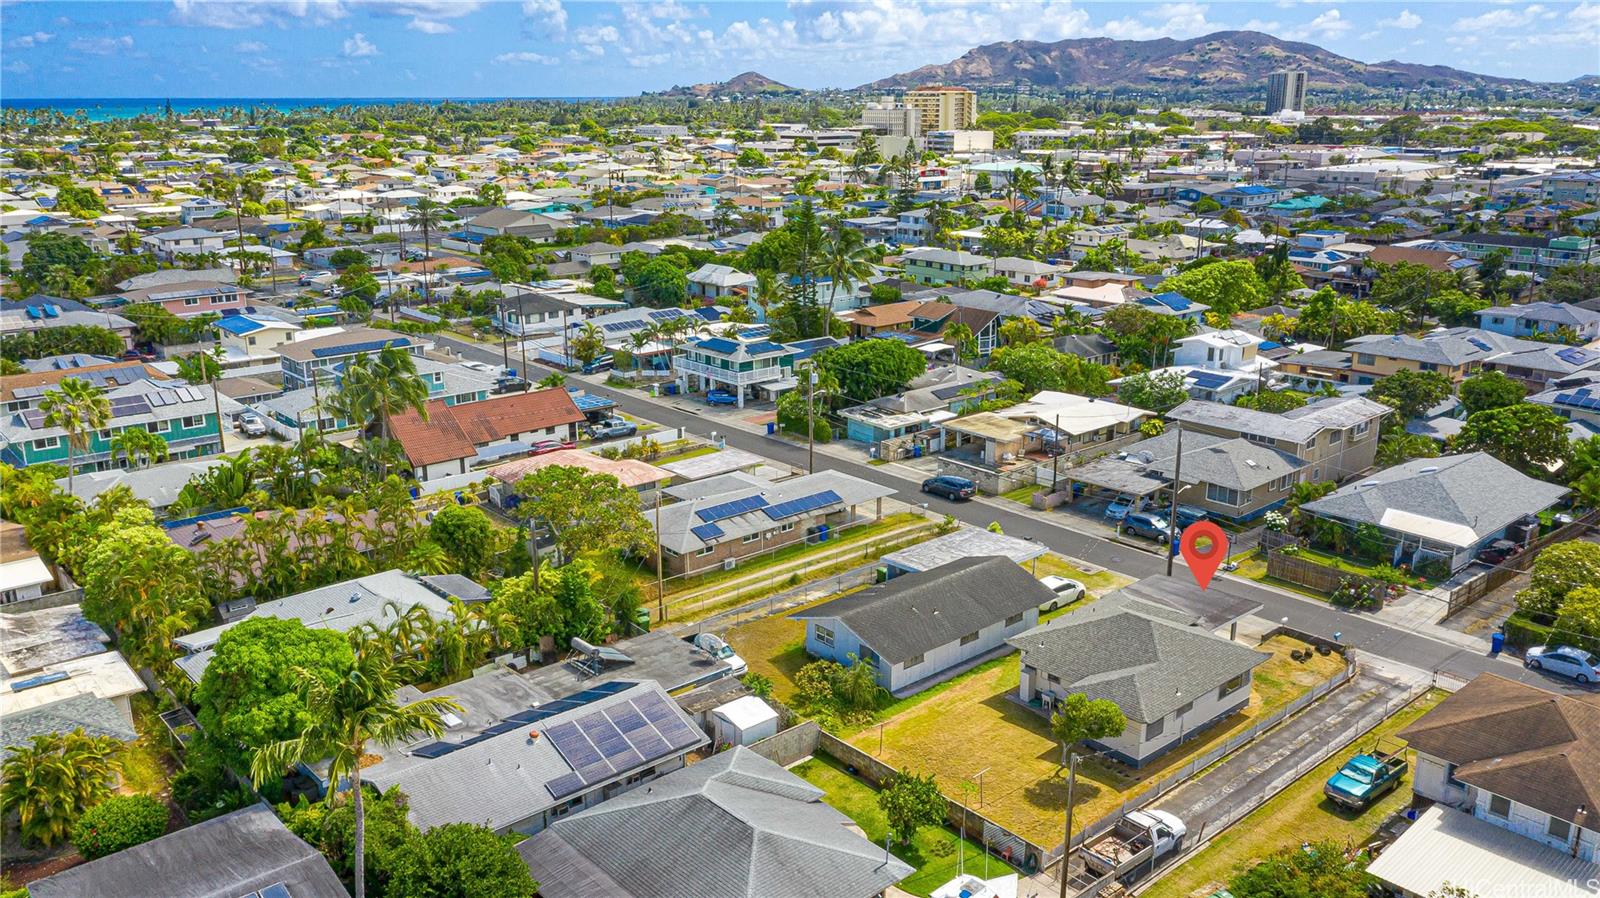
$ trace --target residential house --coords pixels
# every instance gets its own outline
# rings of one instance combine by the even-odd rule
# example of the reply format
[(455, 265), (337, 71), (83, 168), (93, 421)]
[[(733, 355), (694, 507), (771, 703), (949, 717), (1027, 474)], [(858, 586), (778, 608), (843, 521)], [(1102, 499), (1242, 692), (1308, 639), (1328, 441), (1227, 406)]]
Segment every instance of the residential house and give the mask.
[(425, 830), (456, 823), (479, 824), (501, 834), (534, 835), (559, 820), (641, 787), (654, 796), (656, 780), (685, 766), (685, 755), (705, 747), (710, 740), (655, 680), (610, 680), (549, 702), (534, 702), (487, 727), (463, 726), (447, 731), (441, 739), (423, 738), (383, 748), (381, 761), (363, 770), (362, 780), (381, 790), (397, 787), (407, 796), (407, 814), (412, 823)]
[(720, 300), (737, 297), (741, 300), (749, 294), (756, 282), (755, 276), (731, 267), (707, 262), (688, 275), (688, 288), (690, 297), (708, 305)]
[(1488, 673), (1480, 675), (1398, 733), (1415, 755), (1413, 789), (1416, 797), (1433, 803), (1368, 867), (1368, 872), (1406, 898), (1437, 894), (1449, 883), (1486, 895), (1524, 892), (1560, 898), (1590, 898), (1600, 880), (1600, 712), (1600, 706), (1579, 696), (1559, 694)]
[(517, 483), (524, 477), (548, 467), (556, 466), (581, 469), (593, 474), (613, 476), (621, 486), (634, 490), (641, 495), (642, 502), (656, 489), (671, 481), (674, 477), (673, 473), (641, 460), (627, 458), (609, 459), (594, 452), (577, 449), (565, 449), (517, 459), (491, 468), (488, 473), (495, 481), (489, 485), (489, 496), (501, 508), (513, 508), (522, 501), (515, 491)]
[(572, 248), (569, 252), (570, 261), (591, 267), (596, 266), (612, 266), (620, 264), (623, 249), (618, 245), (600, 242), (593, 242), (582, 246)]
[(1600, 241), (1590, 237), (1572, 236), (1546, 237), (1504, 233), (1472, 232), (1458, 232), (1440, 235), (1439, 240), (1462, 248), (1468, 257), (1481, 262), (1490, 252), (1501, 252), (1506, 255), (1505, 266), (1510, 270), (1546, 276), (1560, 266), (1600, 263)]
[(177, 317), (190, 317), (204, 313), (221, 314), (243, 310), (250, 293), (236, 284), (206, 280), (163, 284), (162, 286), (125, 291), (118, 298), (119, 303), (130, 306), (146, 303), (156, 303)]
[(28, 736), (46, 733), (67, 733), (81, 725), (88, 731), (131, 742), (136, 736), (130, 699), (147, 688), (120, 653), (109, 647), (110, 637), (102, 628), (85, 618), (78, 603), (29, 611), (0, 613), (0, 674), (4, 674), (0, 695), (0, 725), (6, 732), (7, 745), (22, 744)]
[(51, 568), (30, 545), (23, 525), (8, 521), (0, 521), (0, 605), (37, 598), (43, 595), (47, 589), (54, 591), (57, 578)]
[(798, 350), (761, 338), (747, 341), (723, 337), (706, 337), (690, 341), (679, 348), (673, 359), (673, 366), (681, 390), (687, 393), (719, 389), (734, 393), (738, 407), (743, 408), (747, 396), (757, 390), (767, 391), (773, 398), (781, 391), (795, 386), (794, 365)]
[(1380, 403), (1360, 397), (1326, 397), (1285, 413), (1273, 413), (1214, 402), (1191, 400), (1167, 412), (1168, 421), (1180, 423), (1185, 431), (1241, 438), (1257, 444), (1279, 449), (1306, 462), (1309, 482), (1340, 481), (1371, 469), (1375, 464), (1380, 423), (1393, 409)]
[(1116, 344), (1101, 334), (1091, 333), (1089, 334), (1070, 334), (1053, 337), (1051, 341), (1056, 350), (1065, 354), (1072, 355), (1089, 362), (1108, 366), (1116, 363), (1117, 353)]
[(1356, 384), (1372, 384), (1382, 378), (1401, 370), (1439, 372), (1456, 384), (1477, 372), (1485, 360), (1496, 355), (1509, 345), (1506, 338), (1487, 332), (1469, 328), (1433, 331), (1421, 338), (1405, 334), (1377, 334), (1358, 337), (1348, 342), (1344, 349), (1352, 354), (1350, 373)]
[[(1172, 365), (1155, 369), (1149, 373), (1154, 376), (1175, 372), (1183, 377), (1190, 396), (1199, 399), (1230, 402), (1245, 394), (1259, 391), (1269, 384), (1269, 371), (1277, 367), (1276, 362), (1259, 354), (1258, 348), (1266, 341), (1244, 330), (1227, 330), (1201, 333), (1178, 340)], [(1120, 378), (1110, 383), (1119, 384), (1124, 379)]]
[(209, 197), (200, 196), (185, 201), (179, 204), (180, 214), (180, 222), (185, 225), (189, 225), (196, 221), (213, 218), (223, 215), (229, 210), (229, 205)]
[(789, 545), (818, 540), (830, 533), (868, 520), (857, 513), (858, 505), (874, 502), (873, 518), (882, 517), (881, 500), (896, 490), (836, 471), (824, 470), (778, 482), (766, 482), (737, 471), (695, 482), (693, 490), (679, 493), (685, 499), (660, 508), (658, 536), (663, 568), (668, 575), (692, 574), (716, 568), (731, 569), (742, 560)]
[(420, 577), (396, 568), (309, 590), (272, 601), (245, 604), (246, 611), (232, 615), (222, 624), (174, 638), (173, 643), (184, 654), (173, 663), (194, 682), (199, 683), (215, 652), (222, 635), (245, 620), (267, 618), (298, 620), (309, 628), (349, 632), (367, 625), (386, 626), (411, 609), (420, 607), (436, 618), (448, 617), (452, 612), (447, 593)]
[(1058, 447), (1070, 452), (1138, 433), (1140, 426), (1154, 416), (1145, 410), (1105, 400), (1056, 391), (1040, 391), (1024, 402), (999, 410), (998, 415), (1039, 428), (1042, 444), (1047, 447)]
[(311, 387), (314, 380), (326, 383), (337, 378), (337, 373), (346, 362), (361, 356), (375, 354), (386, 348), (399, 348), (420, 359), (433, 344), (428, 338), (366, 327), (352, 327), (337, 333), (289, 342), (278, 347), (285, 391)]
[[(1125, 446), (1117, 453), (1062, 472), (1061, 480), (1084, 483), (1102, 493), (1146, 505), (1162, 494), (1169, 495), (1174, 483), (1178, 483), (1178, 502), (1203, 508), (1213, 516), (1241, 523), (1254, 520), (1284, 505), (1292, 495), (1293, 484), (1301, 481), (1308, 466), (1304, 460), (1290, 453), (1246, 439), (1201, 433), (1183, 433), (1181, 471), (1178, 464), (1178, 432), (1172, 430)], [(1157, 511), (1165, 509), (1171, 501), (1164, 499), (1153, 502)]]
[(1160, 294), (1136, 296), (1132, 301), (1155, 313), (1197, 322), (1204, 322), (1204, 312), (1209, 310), (1209, 306), (1189, 299), (1176, 292), (1168, 291)]
[(1557, 381), (1544, 390), (1526, 397), (1526, 401), (1547, 406), (1558, 414), (1572, 422), (1600, 432), (1600, 369), (1592, 369)]
[(955, 668), (969, 667), (988, 657), (1009, 652), (1006, 641), (1038, 625), (1039, 606), (1052, 600), (1053, 593), (1014, 561), (997, 555), (959, 559), (925, 572), (906, 574), (848, 595), (791, 613), (791, 618), (805, 621), (807, 654), (847, 665), (863, 663), (873, 667), (877, 684), (897, 695), (910, 694)]
[(408, 408), (388, 419), (390, 436), (399, 442), (417, 481), (428, 481), (454, 474), (463, 474), (482, 464), (531, 451), (533, 443), (545, 438), (572, 442), (577, 436), (577, 426), (586, 420), (566, 389), (554, 388), (509, 394), (458, 405), (441, 398), (427, 402), (427, 418)]
[(501, 208), (496, 208), (481, 213), (466, 221), (459, 234), (452, 235), (471, 243), (480, 243), (486, 238), (504, 236), (515, 236), (530, 239), (536, 242), (548, 242), (554, 238), (557, 229), (566, 226), (564, 222), (535, 212)]
[(66, 477), (57, 478), (56, 484), (64, 493), (69, 491), (87, 504), (103, 493), (120, 486), (128, 488), (136, 500), (146, 503), (159, 515), (176, 502), (181, 492), (191, 479), (227, 462), (224, 458), (213, 457), (204, 460), (188, 461), (168, 461), (149, 467), (134, 469), (116, 469), (94, 472), (79, 472), (70, 480)]
[(963, 408), (993, 396), (993, 388), (1002, 380), (998, 374), (978, 371), (959, 365), (942, 365), (930, 369), (910, 383), (906, 391), (875, 399), (867, 403), (844, 409), (838, 413), (846, 422), (847, 438), (874, 446), (882, 442), (925, 431), (940, 422), (957, 416)]
[(202, 822), (29, 883), (32, 898), (75, 898), (92, 895), (98, 898), (146, 898), (157, 894), (174, 898), (204, 898), (258, 895), (262, 898), (348, 898), (345, 887), (322, 854), (288, 830), (270, 807), (264, 802)]
[(1541, 185), (1541, 195), (1544, 200), (1554, 202), (1582, 203), (1592, 205), (1600, 205), (1600, 170), (1588, 170), (1586, 171), (1557, 171), (1545, 176)]
[(1183, 741), (1245, 707), (1250, 700), (1253, 670), (1271, 655), (1218, 636), (1194, 622), (1194, 615), (1143, 599), (1107, 597), (1009, 639), (1010, 644), (1021, 651), (1018, 699), (1026, 706), (1046, 715), (1069, 694), (1115, 702), (1128, 722), (1122, 735), (1089, 741), (1090, 746), (1137, 768), (1180, 745)]
[(296, 324), (265, 316), (238, 314), (230, 314), (223, 317), (216, 322), (220, 345), (224, 354), (224, 368), (229, 360), (246, 363), (267, 359), (277, 364), (277, 348), (293, 341), (302, 328)]
[(8, 336), (32, 333), (70, 326), (91, 326), (112, 330), (122, 339), (124, 349), (133, 349), (135, 325), (131, 320), (107, 310), (96, 310), (78, 301), (40, 294), (35, 294), (23, 300), (0, 299), (0, 332)]
[(222, 252), (227, 235), (199, 227), (181, 226), (150, 233), (140, 238), (140, 245), (163, 261), (174, 262), (179, 256)]
[(5, 377), (0, 383), (0, 404), (6, 414), (36, 409), (44, 395), (59, 388), (61, 382), (69, 378), (81, 380), (107, 391), (143, 380), (167, 381), (172, 379), (166, 373), (151, 365), (136, 361), (114, 361), (97, 357), (86, 357), (87, 365), (58, 367)]
[(1484, 370), (1497, 371), (1522, 382), (1529, 392), (1536, 393), (1545, 389), (1547, 385), (1564, 380), (1587, 371), (1600, 371), (1600, 350), (1535, 341), (1517, 341), (1520, 347), (1499, 353), (1483, 363)]
[(967, 280), (979, 280), (992, 274), (992, 263), (989, 258), (962, 251), (923, 247), (908, 252), (902, 257), (907, 278), (923, 284), (952, 284)]
[(1384, 543), (1383, 553), (1394, 566), (1433, 567), (1447, 575), (1463, 569), (1494, 541), (1508, 537), (1524, 542), (1528, 535), (1523, 523), (1558, 504), (1569, 491), (1564, 487), (1531, 478), (1485, 453), (1416, 459), (1375, 473), (1300, 507), (1301, 514), (1342, 525), (1352, 532), (1364, 525), (1376, 528)]
[(1519, 305), (1489, 307), (1477, 312), (1480, 328), (1508, 336), (1526, 338), (1534, 338), (1540, 335), (1556, 335), (1563, 329), (1570, 330), (1579, 343), (1600, 339), (1600, 312), (1592, 311), (1570, 304), (1540, 301)]
[(1210, 195), (1222, 208), (1239, 210), (1248, 214), (1262, 210), (1283, 198), (1285, 193), (1269, 186), (1250, 184), (1238, 184)]
[(1057, 279), (1062, 266), (1055, 265), (1031, 259), (1012, 257), (999, 257), (993, 261), (993, 274), (1006, 278), (1008, 282), (1019, 287), (1031, 287), (1043, 289), (1060, 286)]
[[(558, 819), (516, 847), (538, 883), (542, 898), (653, 898), (673, 894), (692, 894), (701, 898), (738, 898), (781, 894), (789, 898), (872, 898), (885, 893), (914, 870), (862, 836), (851, 820), (825, 803), (824, 792), (748, 748), (738, 746), (656, 779), (647, 790), (635, 789), (591, 809)], [(663, 858), (696, 858), (694, 864), (660, 863)], [(640, 839), (641, 824), (651, 830), (651, 839)]]
[[(165, 438), (172, 459), (188, 459), (222, 452), (222, 428), (218, 420), (218, 412), (227, 419), (244, 407), (224, 396), (214, 401), (210, 391), (190, 386), (184, 381), (139, 380), (106, 391), (110, 412), (106, 427), (88, 434), (88, 446), (82, 451), (70, 451), (73, 468), (101, 471), (128, 464), (126, 457), (113, 457), (114, 435), (127, 428), (142, 428)], [(11, 414), (0, 426), (0, 459), (19, 468), (41, 463), (68, 464), (69, 448), (65, 429), (47, 424), (44, 413), (36, 408)]]

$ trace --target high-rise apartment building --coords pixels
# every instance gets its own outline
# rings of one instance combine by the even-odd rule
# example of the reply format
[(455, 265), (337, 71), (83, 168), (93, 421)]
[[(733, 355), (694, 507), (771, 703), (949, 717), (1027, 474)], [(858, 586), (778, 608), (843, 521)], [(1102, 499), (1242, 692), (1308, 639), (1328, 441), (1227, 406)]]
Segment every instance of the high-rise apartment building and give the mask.
[(978, 115), (976, 93), (969, 89), (951, 86), (927, 86), (907, 91), (904, 96), (904, 106), (917, 110), (921, 118), (921, 128), (922, 132), (965, 130), (973, 129)]
[(1305, 71), (1280, 71), (1269, 74), (1266, 114), (1270, 116), (1288, 112), (1303, 113), (1305, 109), (1305, 100), (1308, 77)]

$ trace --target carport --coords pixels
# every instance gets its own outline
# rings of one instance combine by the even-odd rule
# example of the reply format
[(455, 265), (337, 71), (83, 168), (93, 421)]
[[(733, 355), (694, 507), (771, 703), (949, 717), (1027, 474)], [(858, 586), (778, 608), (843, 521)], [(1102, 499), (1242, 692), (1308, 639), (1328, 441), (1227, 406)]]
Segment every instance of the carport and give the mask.
[(1106, 456), (1076, 467), (1061, 471), (1054, 491), (1060, 491), (1062, 483), (1066, 484), (1065, 489), (1072, 490), (1072, 484), (1081, 483), (1088, 487), (1086, 498), (1126, 498), (1137, 502), (1169, 488), (1170, 481), (1145, 467), (1142, 462), (1111, 456)]

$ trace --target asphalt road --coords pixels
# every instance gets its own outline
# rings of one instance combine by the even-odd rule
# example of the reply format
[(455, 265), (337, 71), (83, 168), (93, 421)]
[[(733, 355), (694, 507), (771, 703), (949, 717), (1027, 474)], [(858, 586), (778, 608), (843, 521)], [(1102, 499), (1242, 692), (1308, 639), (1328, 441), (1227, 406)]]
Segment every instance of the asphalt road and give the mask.
[[(1241, 578), (1232, 578), (1232, 584), (1263, 606), (1258, 615), (1311, 634), (1332, 638), (1336, 634), (1359, 652), (1367, 652), (1411, 667), (1468, 680), (1485, 671), (1558, 691), (1578, 693), (1584, 689), (1571, 681), (1527, 670), (1513, 658), (1498, 658), (1361, 614), (1342, 611), (1312, 599), (1281, 592)], [(841, 471), (897, 490), (896, 498), (981, 527), (998, 521), (1006, 535), (1035, 540), (1056, 551), (1139, 579), (1166, 574), (1163, 557), (1076, 531), (1032, 513), (987, 502), (953, 502), (920, 492), (919, 483), (889, 468), (848, 461), (826, 453), (816, 453), (817, 468)], [(622, 411), (671, 427), (685, 427), (702, 434), (715, 430), (732, 446), (771, 458), (803, 470), (807, 467), (807, 449), (782, 440), (720, 425), (716, 418), (704, 416), (629, 392), (582, 381), (581, 386), (589, 393), (614, 400)], [(501, 365), (499, 349), (475, 345), (436, 334), (435, 340), (473, 360)], [(1180, 558), (1173, 575), (1189, 576)]]

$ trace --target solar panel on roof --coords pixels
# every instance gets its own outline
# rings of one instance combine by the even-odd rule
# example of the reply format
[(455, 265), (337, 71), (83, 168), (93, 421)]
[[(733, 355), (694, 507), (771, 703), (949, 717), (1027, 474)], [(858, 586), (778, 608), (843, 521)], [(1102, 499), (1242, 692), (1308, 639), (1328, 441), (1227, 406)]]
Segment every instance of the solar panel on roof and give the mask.
[(437, 758), (457, 750), (461, 747), (459, 744), (440, 741), (424, 745), (412, 751), (412, 755), (429, 759)]
[(691, 533), (703, 542), (708, 542), (720, 538), (725, 535), (724, 531), (715, 523), (705, 523), (691, 528)]
[(173, 401), (170, 396), (161, 391), (157, 391), (149, 394), (148, 399), (152, 406), (163, 407)]
[(766, 508), (765, 511), (769, 518), (775, 521), (805, 513), (825, 506), (842, 502), (842, 498), (831, 489), (817, 493), (800, 497)]
[(111, 417), (116, 418), (151, 413), (151, 407), (144, 397), (126, 397), (114, 400), (110, 404)]
[(1224, 375), (1209, 373), (1190, 374), (1190, 378), (1196, 386), (1202, 389), (1217, 389), (1227, 384), (1230, 378)]
[(292, 898), (291, 894), (285, 884), (280, 882), (268, 886), (260, 890), (260, 894), (261, 898)]
[(561, 799), (582, 790), (586, 784), (580, 775), (575, 772), (562, 775), (546, 784), (547, 789), (555, 799)]
[(729, 518), (765, 507), (768, 503), (766, 499), (758, 494), (702, 509), (697, 510), (696, 514), (702, 521), (710, 523)]
[(1492, 351), (1492, 347), (1480, 338), (1473, 337), (1467, 339), (1470, 344), (1483, 351)]
[(390, 346), (407, 347), (411, 345), (409, 340), (402, 338), (376, 340), (338, 346), (315, 348), (310, 352), (314, 357), (321, 358), (376, 351)]
[(1580, 365), (1592, 360), (1593, 356), (1588, 352), (1579, 348), (1572, 347), (1558, 350), (1555, 354), (1558, 358), (1571, 364)]

